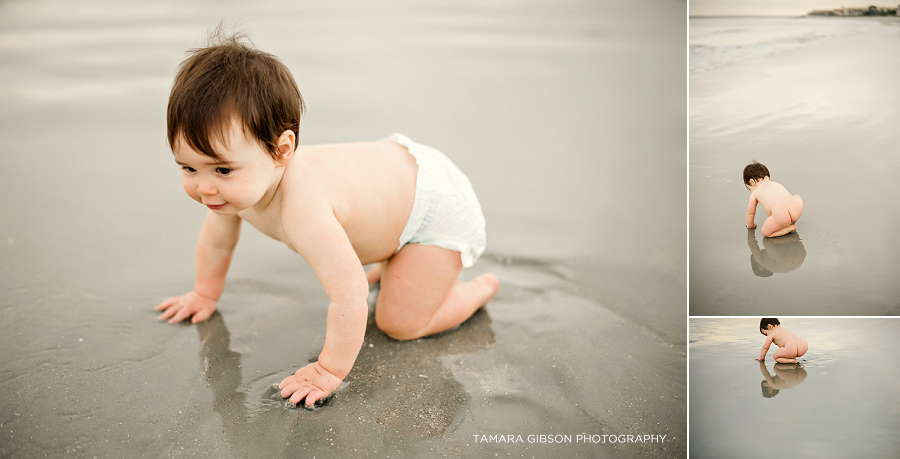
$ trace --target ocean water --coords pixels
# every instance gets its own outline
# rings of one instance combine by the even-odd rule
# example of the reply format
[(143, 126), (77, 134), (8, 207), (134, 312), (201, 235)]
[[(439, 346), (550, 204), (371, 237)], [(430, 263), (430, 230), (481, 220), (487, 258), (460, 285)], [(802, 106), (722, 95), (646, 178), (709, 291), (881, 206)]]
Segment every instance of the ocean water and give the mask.
[(772, 450), (787, 456), (829, 458), (858, 457), (895, 458), (900, 446), (896, 433), (900, 425), (900, 360), (895, 352), (900, 334), (900, 321), (888, 318), (855, 319), (780, 317), (781, 325), (808, 342), (809, 349), (797, 364), (775, 364), (771, 357), (777, 346), (771, 346), (764, 364), (755, 361), (765, 337), (757, 331), (759, 318), (692, 318), (689, 323), (690, 421), (690, 458), (732, 457), (737, 458), (753, 458)]
[[(690, 236), (690, 309), (692, 315), (893, 315), (900, 313), (900, 260), (895, 255), (900, 248), (892, 230), (900, 221), (900, 208), (884, 204), (893, 191), (894, 173), (900, 166), (895, 128), (899, 121), (900, 92), (891, 89), (900, 75), (900, 65), (893, 46), (900, 37), (900, 19), (797, 18), (691, 18), (691, 61), (689, 114)], [(741, 180), (742, 168), (754, 159), (768, 166), (772, 179), (804, 198), (805, 208), (795, 235), (771, 240), (744, 228), (748, 193)], [(698, 54), (700, 49), (719, 50), (732, 56), (721, 61)], [(758, 208), (755, 223), (761, 226), (766, 214)]]
[[(685, 193), (685, 2), (499, 1), (294, 2), (142, 1), (0, 1), (0, 457), (359, 457), (519, 456), (616, 457), (682, 457), (686, 454)], [(193, 248), (206, 209), (186, 197), (165, 139), (165, 107), (172, 76), (187, 49), (202, 44), (205, 30), (221, 21), (248, 30), (257, 46), (280, 57), (294, 73), (307, 105), (300, 142), (307, 144), (381, 139), (396, 131), (444, 151), (472, 180), (488, 220), (488, 251), (464, 279), (492, 270), (502, 281), (497, 298), (456, 331), (406, 344), (390, 340), (371, 325), (348, 386), (317, 411), (285, 408), (269, 388), (319, 353), (324, 337), (327, 299), (303, 259), (249, 227), (243, 229), (217, 315), (201, 326), (157, 323), (154, 305), (193, 286)], [(582, 434), (666, 434), (664, 444), (569, 444), (476, 442), (477, 435)]]
[(692, 17), (690, 21), (689, 34), (689, 51), (690, 73), (695, 74), (744, 61), (781, 53), (812, 45), (827, 44), (832, 40), (868, 33), (877, 26), (875, 22), (829, 18), (803, 17)]

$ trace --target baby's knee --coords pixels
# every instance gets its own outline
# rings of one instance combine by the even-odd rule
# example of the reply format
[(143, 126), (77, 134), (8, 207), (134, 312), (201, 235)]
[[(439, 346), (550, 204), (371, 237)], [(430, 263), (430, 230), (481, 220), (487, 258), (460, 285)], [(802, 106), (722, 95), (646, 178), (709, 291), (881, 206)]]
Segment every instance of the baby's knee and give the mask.
[[(761, 234), (765, 237), (772, 237), (780, 231), (782, 231), (784, 227), (773, 220), (772, 223), (766, 222), (770, 224), (764, 224), (761, 230)], [(773, 217), (769, 217), (770, 219)]]
[(396, 321), (392, 321), (381, 318), (376, 313), (376, 318), (375, 322), (377, 327), (389, 337), (393, 339), (401, 341), (412, 340), (422, 337), (421, 329), (408, 323), (399, 323)]

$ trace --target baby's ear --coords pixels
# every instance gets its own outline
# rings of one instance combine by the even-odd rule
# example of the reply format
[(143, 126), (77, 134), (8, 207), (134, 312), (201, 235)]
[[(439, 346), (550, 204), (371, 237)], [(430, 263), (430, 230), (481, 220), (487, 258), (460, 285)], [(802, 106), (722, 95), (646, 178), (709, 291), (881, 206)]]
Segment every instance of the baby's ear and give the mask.
[(276, 145), (276, 150), (278, 157), (275, 161), (283, 165), (287, 163), (291, 158), (295, 150), (296, 144), (296, 138), (295, 133), (291, 130), (286, 130), (278, 137)]

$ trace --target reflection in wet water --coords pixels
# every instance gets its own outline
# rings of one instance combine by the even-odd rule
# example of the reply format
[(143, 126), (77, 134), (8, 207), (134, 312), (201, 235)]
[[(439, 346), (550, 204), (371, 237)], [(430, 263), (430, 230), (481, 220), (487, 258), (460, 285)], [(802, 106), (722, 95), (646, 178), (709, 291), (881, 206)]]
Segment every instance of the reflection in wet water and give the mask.
[(759, 367), (764, 379), (760, 384), (763, 398), (771, 398), (778, 394), (781, 389), (788, 389), (793, 388), (801, 383), (806, 379), (807, 375), (806, 371), (801, 363), (790, 363), (792, 364), (776, 363), (773, 367), (773, 371), (776, 373), (774, 377), (768, 371), (764, 361), (759, 361)]
[(806, 257), (806, 251), (798, 233), (794, 232), (787, 235), (773, 238), (767, 237), (762, 238), (764, 249), (760, 249), (759, 245), (756, 239), (755, 229), (748, 229), (748, 235), (747, 242), (751, 252), (750, 262), (753, 273), (760, 277), (768, 277), (776, 273), (787, 273), (800, 267)]
[(202, 344), (200, 353), (202, 370), (213, 391), (213, 410), (223, 418), (229, 449), (236, 453), (234, 439), (240, 435), (240, 431), (246, 425), (247, 415), (241, 416), (236, 419), (231, 416), (236, 407), (245, 407), (246, 394), (239, 390), (241, 379), (241, 354), (230, 349), (230, 334), (221, 313), (217, 310), (208, 320), (195, 326)]
[[(303, 455), (310, 454), (308, 444), (331, 444), (330, 438), (341, 438), (344, 452), (363, 451), (365, 440), (353, 433), (359, 428), (336, 421), (346, 416), (345, 410), (353, 410), (359, 419), (372, 422), (381, 430), (390, 429), (402, 438), (426, 438), (452, 431), (458, 423), (458, 411), (467, 399), (464, 387), (453, 378), (453, 372), (446, 365), (456, 356), (488, 349), (495, 342), (487, 312), (483, 308), (458, 328), (431, 337), (413, 341), (401, 342), (390, 339), (374, 326), (374, 319), (370, 317), (364, 344), (353, 370), (345, 381), (345, 386), (332, 396), (341, 402), (321, 409), (305, 410), (286, 403), (270, 388), (294, 369), (284, 369), (242, 384), (241, 354), (230, 348), (230, 334), (222, 315), (218, 311), (206, 322), (196, 325), (202, 345), (200, 353), (201, 367), (212, 390), (214, 411), (221, 416), (229, 448), (236, 457), (249, 457), (265, 452), (274, 454), (307, 445)], [(284, 438), (284, 443), (259, 444), (258, 438)], [(296, 362), (297, 368), (307, 362)], [(285, 416), (294, 417), (285, 423)]]

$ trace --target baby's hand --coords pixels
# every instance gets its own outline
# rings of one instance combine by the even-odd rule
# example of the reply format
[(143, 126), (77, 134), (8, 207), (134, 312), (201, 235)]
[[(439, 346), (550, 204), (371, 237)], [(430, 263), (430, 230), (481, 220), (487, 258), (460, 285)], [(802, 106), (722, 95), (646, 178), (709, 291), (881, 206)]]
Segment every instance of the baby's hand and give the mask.
[(210, 317), (216, 308), (216, 304), (215, 300), (203, 296), (193, 291), (180, 296), (171, 298), (165, 300), (154, 308), (158, 311), (160, 310), (165, 311), (157, 318), (160, 320), (169, 319), (168, 324), (176, 323), (191, 317), (191, 323), (197, 323), (205, 320)]
[(749, 229), (757, 228), (755, 227), (758, 226), (754, 223), (753, 224), (749, 224), (745, 226)]
[(340, 386), (342, 380), (326, 370), (317, 362), (308, 365), (297, 370), (295, 374), (284, 379), (278, 386), (282, 398), (286, 398), (290, 397), (290, 402), (295, 405), (301, 402), (305, 397), (305, 406), (312, 407), (316, 401), (324, 399)]

